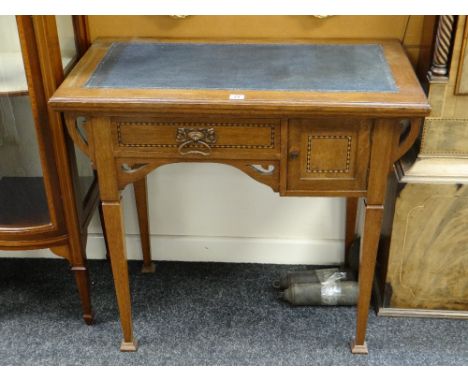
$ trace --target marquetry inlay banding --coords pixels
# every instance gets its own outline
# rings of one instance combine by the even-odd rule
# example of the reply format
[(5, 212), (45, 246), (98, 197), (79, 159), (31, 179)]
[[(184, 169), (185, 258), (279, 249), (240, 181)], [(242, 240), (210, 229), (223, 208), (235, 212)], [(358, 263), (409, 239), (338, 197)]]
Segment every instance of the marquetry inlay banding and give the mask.
[[(210, 148), (229, 149), (275, 149), (275, 143), (276, 125), (272, 124), (252, 123), (219, 123), (215, 122), (211, 123), (205, 122), (121, 122), (117, 124), (117, 129), (118, 143), (120, 147), (136, 147), (159, 148), (177, 148), (179, 145), (176, 140), (176, 132), (174, 136), (174, 143), (125, 143), (123, 140), (121, 128), (127, 126), (150, 126), (159, 127), (163, 126), (167, 127), (184, 128), (212, 128), (216, 130), (216, 134), (222, 135), (222, 127), (266, 128), (270, 129), (269, 142), (264, 144), (220, 144), (216, 143), (210, 144)], [(186, 146), (187, 147), (198, 147), (202, 145), (194, 143)], [(221, 128), (218, 130), (215, 128)]]
[[(352, 136), (344, 136), (332, 135), (334, 136), (326, 135), (308, 135), (307, 143), (306, 164), (306, 171), (309, 173), (345, 173), (349, 172), (351, 160), (352, 140)], [(330, 169), (312, 169), (312, 152), (313, 148), (312, 143), (313, 140), (321, 140), (319, 139), (338, 140), (347, 140), (346, 157), (346, 163), (344, 168)]]

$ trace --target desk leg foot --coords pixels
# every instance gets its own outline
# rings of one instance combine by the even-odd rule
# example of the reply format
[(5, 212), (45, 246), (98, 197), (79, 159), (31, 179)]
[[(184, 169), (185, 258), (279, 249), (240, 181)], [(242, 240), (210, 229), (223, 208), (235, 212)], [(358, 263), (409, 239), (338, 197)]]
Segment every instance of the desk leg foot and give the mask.
[(82, 315), (83, 319), (87, 325), (91, 325), (93, 321), (93, 314), (91, 306), (90, 293), (88, 272), (86, 266), (81, 265), (77, 266), (72, 266), (71, 270), (73, 271), (78, 289), (82, 306)]
[(366, 355), (368, 354), (368, 350), (367, 343), (365, 342), (361, 345), (356, 344), (355, 340), (353, 340), (350, 345), (351, 347), (351, 352), (354, 354), (362, 354)]
[(120, 348), (120, 351), (123, 352), (133, 352), (137, 351), (138, 344), (137, 340), (134, 339), (130, 342), (128, 342), (122, 341)]
[(92, 325), (94, 321), (94, 317), (93, 314), (83, 314), (83, 320), (85, 321), (86, 325)]
[(154, 263), (150, 263), (149, 265), (145, 264), (143, 264), (141, 271), (141, 273), (155, 273), (155, 268), (156, 268)]

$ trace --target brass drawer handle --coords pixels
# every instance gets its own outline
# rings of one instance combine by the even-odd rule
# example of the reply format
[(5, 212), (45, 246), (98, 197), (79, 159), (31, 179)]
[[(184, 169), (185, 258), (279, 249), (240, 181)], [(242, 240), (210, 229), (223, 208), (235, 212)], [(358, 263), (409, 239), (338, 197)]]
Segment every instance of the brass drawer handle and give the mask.
[[(206, 156), (210, 154), (211, 150), (211, 146), (209, 145), (216, 143), (216, 136), (214, 128), (177, 128), (176, 135), (176, 141), (181, 144), (178, 146), (178, 150), (181, 155), (197, 154)], [(196, 148), (192, 147), (197, 144)]]

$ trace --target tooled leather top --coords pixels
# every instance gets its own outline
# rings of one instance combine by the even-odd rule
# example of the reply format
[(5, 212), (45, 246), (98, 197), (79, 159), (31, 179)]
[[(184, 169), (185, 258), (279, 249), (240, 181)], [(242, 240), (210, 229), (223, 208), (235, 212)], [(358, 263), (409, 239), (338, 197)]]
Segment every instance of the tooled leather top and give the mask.
[(397, 92), (398, 90), (380, 45), (373, 44), (235, 44), (115, 42), (111, 47), (86, 84), (87, 88), (208, 89), (343, 92)]

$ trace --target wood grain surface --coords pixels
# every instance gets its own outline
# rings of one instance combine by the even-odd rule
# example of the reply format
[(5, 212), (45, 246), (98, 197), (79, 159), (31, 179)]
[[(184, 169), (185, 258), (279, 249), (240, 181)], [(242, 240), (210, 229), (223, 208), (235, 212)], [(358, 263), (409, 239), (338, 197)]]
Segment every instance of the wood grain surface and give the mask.
[[(65, 112), (68, 120), (81, 114), (89, 119), (89, 145), (84, 149), (96, 163), (106, 231), (124, 339), (121, 351), (136, 350), (133, 331), (120, 192), (129, 183), (141, 182), (150, 171), (164, 164), (182, 162), (212, 162), (233, 165), (283, 195), (367, 197), (359, 277), (360, 294), (357, 311), (356, 337), (352, 347), (354, 353), (366, 352), (365, 335), (388, 173), (392, 164), (416, 140), (419, 123), (414, 123), (408, 140), (400, 140), (402, 119), (409, 118), (415, 121), (429, 112), (430, 107), (401, 45), (394, 41), (379, 41), (398, 89), (394, 92), (349, 92), (243, 91), (244, 99), (230, 99), (228, 90), (180, 89), (89, 88), (84, 86), (111, 46), (112, 40), (97, 40), (50, 100), (52, 108)], [(145, 214), (140, 210), (140, 222), (145, 230)], [(353, 42), (340, 40), (326, 42), (349, 44)], [(77, 124), (67, 123), (67, 129), (75, 129)], [(144, 192), (139, 192), (139, 201), (145, 200)], [(350, 222), (347, 229), (350, 233), (353, 229)], [(77, 135), (72, 131), (71, 135), (76, 141)], [(144, 201), (139, 207), (146, 209)], [(350, 207), (350, 221), (353, 214)]]
[(385, 306), (397, 308), (468, 310), (468, 234), (468, 186), (450, 185), (408, 184), (403, 190), (397, 201), (387, 275), (387, 283), (392, 292)]

